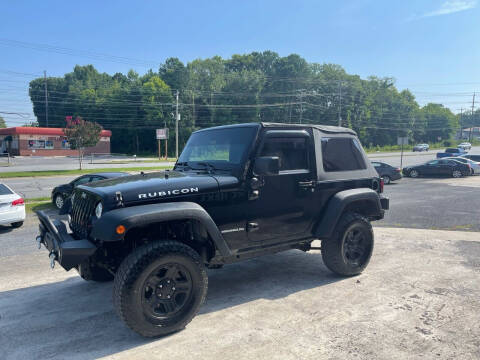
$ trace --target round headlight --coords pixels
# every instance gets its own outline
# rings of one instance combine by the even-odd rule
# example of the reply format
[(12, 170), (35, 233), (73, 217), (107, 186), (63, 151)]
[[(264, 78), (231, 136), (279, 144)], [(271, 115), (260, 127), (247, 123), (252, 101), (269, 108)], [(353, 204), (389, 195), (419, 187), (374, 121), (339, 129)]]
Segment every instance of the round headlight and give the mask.
[(103, 210), (103, 206), (101, 202), (99, 202), (96, 207), (95, 210), (95, 214), (97, 218), (100, 218), (102, 214)]

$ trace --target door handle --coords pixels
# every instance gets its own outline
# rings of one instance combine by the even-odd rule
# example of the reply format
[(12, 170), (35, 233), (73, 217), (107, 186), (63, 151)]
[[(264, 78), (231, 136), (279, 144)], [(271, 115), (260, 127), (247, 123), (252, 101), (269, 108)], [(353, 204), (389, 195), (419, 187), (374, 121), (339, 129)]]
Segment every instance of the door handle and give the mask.
[(248, 222), (247, 225), (247, 232), (251, 232), (256, 231), (260, 228), (259, 227), (258, 223), (254, 222)]
[(309, 190), (307, 189), (311, 189), (312, 193), (314, 191), (316, 184), (316, 182), (312, 180), (310, 181), (302, 181), (298, 182), (298, 186), (302, 189)]

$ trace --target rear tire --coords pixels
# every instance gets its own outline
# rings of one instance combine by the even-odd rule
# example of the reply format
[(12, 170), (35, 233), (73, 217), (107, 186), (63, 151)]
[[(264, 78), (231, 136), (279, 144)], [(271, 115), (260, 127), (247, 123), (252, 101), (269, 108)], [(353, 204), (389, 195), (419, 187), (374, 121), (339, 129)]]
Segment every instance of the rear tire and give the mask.
[(385, 176), (383, 176), (384, 184), (387, 185), (391, 183), (391, 178), (387, 175)]
[(452, 177), (457, 178), (459, 178), (463, 176), (462, 172), (459, 170), (456, 170), (452, 171)]
[(325, 264), (331, 271), (339, 275), (350, 276), (360, 274), (367, 266), (370, 260), (373, 250), (374, 244), (374, 238), (372, 228), (370, 222), (360, 214), (348, 212), (342, 215), (331, 237), (322, 241), (322, 257)]
[(16, 222), (11, 224), (12, 227), (14, 228), (18, 228), (22, 226), (24, 222), (22, 221), (18, 222)]
[(187, 245), (174, 241), (158, 241), (141, 246), (124, 259), (119, 268), (115, 277), (113, 292), (114, 307), (122, 320), (134, 331), (145, 337), (155, 337), (168, 334), (183, 329), (195, 316), (206, 297), (208, 285), (207, 273), (198, 253)]

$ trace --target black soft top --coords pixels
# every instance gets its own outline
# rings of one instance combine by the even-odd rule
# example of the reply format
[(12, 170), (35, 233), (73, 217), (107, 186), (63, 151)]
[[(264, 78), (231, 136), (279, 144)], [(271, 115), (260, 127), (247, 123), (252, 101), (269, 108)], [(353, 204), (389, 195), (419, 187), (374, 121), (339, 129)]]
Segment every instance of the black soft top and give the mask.
[(207, 131), (213, 129), (222, 129), (240, 127), (258, 127), (260, 126), (265, 128), (272, 127), (279, 128), (277, 127), (290, 128), (314, 128), (319, 130), (325, 133), (339, 133), (350, 134), (356, 136), (356, 132), (351, 129), (343, 127), (323, 125), (317, 124), (298, 124), (280, 123), (276, 123), (263, 122), (259, 123), (244, 123), (231, 125), (227, 125), (208, 128), (196, 131), (198, 132)]

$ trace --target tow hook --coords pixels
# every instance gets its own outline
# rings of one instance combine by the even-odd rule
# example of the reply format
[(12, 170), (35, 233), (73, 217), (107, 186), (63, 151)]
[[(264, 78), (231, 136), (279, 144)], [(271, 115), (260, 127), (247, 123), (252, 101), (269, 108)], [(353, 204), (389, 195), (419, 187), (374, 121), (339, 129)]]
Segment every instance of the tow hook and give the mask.
[(56, 253), (52, 251), (49, 256), (50, 261), (50, 265), (51, 269), (54, 269), (55, 265), (55, 261), (57, 258), (57, 257)]
[(41, 236), (37, 236), (36, 239), (38, 245), (38, 249), (41, 249), (42, 242), (42, 238)]

